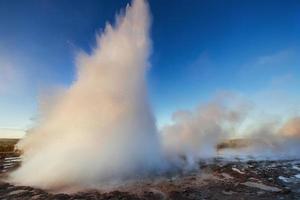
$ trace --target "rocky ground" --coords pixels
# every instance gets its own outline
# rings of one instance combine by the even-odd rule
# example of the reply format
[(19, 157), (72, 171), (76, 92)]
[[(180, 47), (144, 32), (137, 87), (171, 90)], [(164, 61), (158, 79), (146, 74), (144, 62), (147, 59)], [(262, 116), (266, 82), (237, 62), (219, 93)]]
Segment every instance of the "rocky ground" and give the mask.
[[(23, 186), (15, 186), (0, 180), (0, 199), (18, 199), (22, 200), (31, 199), (91, 199), (123, 199), (176, 199), (180, 200), (189, 199), (220, 199), (224, 200), (231, 199), (273, 199), (300, 199), (300, 160), (270, 161), (243, 161), (237, 160), (229, 161), (225, 161), (221, 159), (216, 159), (209, 161), (204, 161), (199, 163), (199, 169), (192, 171), (175, 175), (149, 179), (129, 184), (110, 191), (106, 191), (94, 190), (79, 192), (72, 194), (53, 194), (40, 189)], [(2, 172), (3, 178), (7, 172)]]

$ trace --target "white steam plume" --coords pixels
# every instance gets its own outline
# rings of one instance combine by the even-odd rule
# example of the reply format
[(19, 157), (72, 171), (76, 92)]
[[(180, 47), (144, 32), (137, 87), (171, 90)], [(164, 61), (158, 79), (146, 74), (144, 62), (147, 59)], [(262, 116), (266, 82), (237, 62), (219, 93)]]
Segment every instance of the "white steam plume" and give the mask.
[(210, 158), (217, 156), (217, 151), (216, 146), (223, 141), (231, 137), (233, 133), (235, 126), (241, 122), (249, 107), (250, 106), (243, 103), (235, 102), (235, 99), (229, 94), (224, 93), (218, 96), (212, 101), (199, 106), (194, 111), (178, 111), (173, 114), (173, 123), (162, 128), (162, 132), (164, 149), (168, 157), (176, 160), (180, 157), (185, 157), (187, 162), (182, 164), (188, 164), (191, 168), (199, 159)]
[(161, 166), (161, 157), (160, 146), (154, 120), (147, 99), (147, 92), (145, 76), (149, 66), (147, 61), (150, 49), (149, 32), (149, 15), (148, 6), (144, 0), (134, 0), (132, 5), (127, 7), (124, 16), (119, 16), (114, 27), (107, 23), (104, 33), (97, 38), (97, 46), (90, 55), (82, 53), (78, 56), (77, 61), (78, 72), (76, 80), (69, 89), (54, 99), (43, 102), (43, 109), (38, 123), (19, 144), (24, 153), (23, 163), (20, 168), (11, 174), (11, 180), (16, 183), (40, 187), (48, 189), (60, 189), (71, 186), (84, 187), (92, 187), (111, 180), (121, 179), (139, 173), (143, 173)]

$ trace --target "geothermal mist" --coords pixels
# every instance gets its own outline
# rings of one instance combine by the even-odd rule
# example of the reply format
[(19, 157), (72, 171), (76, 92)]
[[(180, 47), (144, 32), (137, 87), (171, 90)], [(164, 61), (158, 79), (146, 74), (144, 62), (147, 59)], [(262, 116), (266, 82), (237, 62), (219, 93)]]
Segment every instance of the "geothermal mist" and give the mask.
[(132, 5), (127, 7), (124, 16), (117, 17), (115, 26), (107, 25), (103, 34), (97, 38), (97, 44), (91, 55), (82, 53), (77, 58), (77, 79), (68, 90), (59, 94), (42, 103), (42, 110), (38, 123), (20, 143), (19, 147), (23, 150), (24, 156), (22, 165), (18, 170), (11, 174), (11, 180), (16, 183), (51, 189), (61, 188), (70, 186), (89, 187), (97, 185), (110, 180), (118, 180), (139, 173), (143, 173), (161, 166), (161, 157), (160, 146), (153, 116), (147, 100), (147, 92), (145, 76), (149, 66), (147, 61), (150, 49), (149, 30), (149, 15), (148, 6), (143, 0), (134, 0)]
[(177, 155), (186, 157), (188, 162), (187, 164), (192, 167), (199, 159), (210, 158), (217, 156), (217, 151), (216, 146), (231, 137), (235, 127), (242, 121), (246, 114), (249, 107), (246, 103), (237, 101), (234, 97), (229, 97), (232, 95), (224, 94), (220, 94), (209, 102), (198, 106), (195, 110), (183, 110), (175, 112), (172, 117), (173, 123), (165, 126), (162, 130), (164, 152), (170, 157), (176, 160)]
[[(249, 102), (232, 94), (227, 93), (218, 95), (214, 99), (207, 103), (202, 104), (193, 110), (186, 110), (178, 111), (173, 114), (173, 123), (162, 128), (161, 133), (163, 137), (163, 146), (165, 154), (174, 161), (178, 161), (180, 157), (185, 157), (189, 167), (195, 167), (199, 159), (205, 159), (220, 156), (231, 159), (237, 157), (247, 159), (291, 159), (300, 158), (300, 117), (291, 117), (286, 120), (279, 119), (275, 117), (275, 119), (268, 118), (264, 119), (254, 119), (251, 115), (251, 111), (255, 111), (255, 106)], [(231, 141), (232, 139), (238, 141), (239, 148), (232, 146), (221, 151), (218, 150), (218, 145)], [(252, 123), (246, 123), (250, 119)]]

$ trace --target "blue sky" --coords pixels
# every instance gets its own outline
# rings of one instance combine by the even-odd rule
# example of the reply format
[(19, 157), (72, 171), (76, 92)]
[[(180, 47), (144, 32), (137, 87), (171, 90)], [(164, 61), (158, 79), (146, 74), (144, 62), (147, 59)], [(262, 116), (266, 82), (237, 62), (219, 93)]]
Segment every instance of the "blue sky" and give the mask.
[[(148, 75), (148, 82), (151, 102), (159, 125), (169, 122), (171, 113), (182, 108), (191, 108), (202, 102), (207, 101), (220, 91), (230, 91), (241, 94), (257, 104), (257, 108), (273, 111), (288, 112), (299, 109), (300, 89), (300, 1), (296, 0), (243, 0), (171, 0), (149, 0), (153, 20), (151, 34), (153, 45), (152, 54), (150, 60), (152, 67)], [(39, 0), (17, 1), (0, 0), (0, 128), (10, 128), (24, 130), (31, 126), (37, 114), (37, 105), (39, 101), (39, 96), (50, 88), (65, 87), (71, 84), (75, 73), (74, 59), (78, 50), (90, 51), (95, 42), (95, 35), (103, 30), (105, 23), (114, 21), (115, 13), (125, 6), (129, 1), (111, 0)]]

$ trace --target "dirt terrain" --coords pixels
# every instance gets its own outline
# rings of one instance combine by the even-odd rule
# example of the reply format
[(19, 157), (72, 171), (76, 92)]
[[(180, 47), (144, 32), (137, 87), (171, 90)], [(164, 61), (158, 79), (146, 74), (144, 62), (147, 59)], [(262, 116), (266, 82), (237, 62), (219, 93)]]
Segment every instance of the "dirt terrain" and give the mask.
[(199, 163), (199, 169), (183, 173), (183, 172), (163, 177), (149, 178), (145, 180), (131, 183), (110, 191), (92, 190), (68, 194), (54, 194), (40, 189), (23, 186), (15, 186), (3, 181), (8, 172), (2, 172), (2, 181), (0, 181), (0, 199), (72, 199), (124, 199), (176, 199), (180, 200), (187, 199), (220, 199), (224, 200), (231, 199), (273, 199), (300, 199), (300, 160), (262, 161), (245, 161), (235, 160), (227, 161), (219, 158), (208, 161), (203, 161)]

